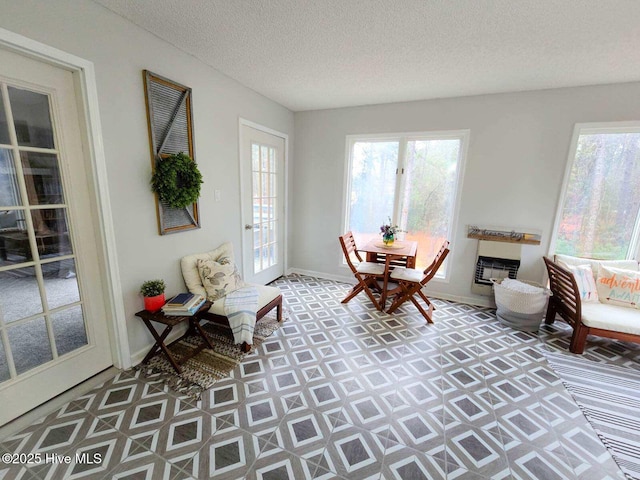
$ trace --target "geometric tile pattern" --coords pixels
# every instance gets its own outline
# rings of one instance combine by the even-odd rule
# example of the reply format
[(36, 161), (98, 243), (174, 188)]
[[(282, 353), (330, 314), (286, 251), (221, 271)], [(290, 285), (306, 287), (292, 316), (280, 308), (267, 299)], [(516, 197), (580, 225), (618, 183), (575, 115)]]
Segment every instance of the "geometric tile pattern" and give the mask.
[[(543, 337), (556, 346), (566, 348), (566, 338), (556, 335), (517, 332), (499, 324), (492, 310), (435, 299), (434, 324), (427, 324), (412, 304), (405, 304), (392, 315), (377, 311), (363, 294), (344, 305), (340, 303), (352, 286), (343, 283), (292, 274), (276, 281), (290, 314), (289, 320), (225, 378), (217, 382), (197, 401), (169, 390), (158, 377), (141, 378), (138, 371), (125, 371), (17, 434), (0, 442), (0, 453), (39, 453), (50, 461), (33, 464), (0, 464), (0, 478), (55, 479), (69, 478), (190, 479), (451, 479), (458, 478), (497, 479), (621, 479), (625, 478), (545, 359)], [(613, 360), (629, 366), (638, 360), (639, 352), (618, 347)], [(612, 361), (612, 353), (596, 347), (588, 350), (601, 362)], [(70, 455), (70, 463), (55, 461)]]

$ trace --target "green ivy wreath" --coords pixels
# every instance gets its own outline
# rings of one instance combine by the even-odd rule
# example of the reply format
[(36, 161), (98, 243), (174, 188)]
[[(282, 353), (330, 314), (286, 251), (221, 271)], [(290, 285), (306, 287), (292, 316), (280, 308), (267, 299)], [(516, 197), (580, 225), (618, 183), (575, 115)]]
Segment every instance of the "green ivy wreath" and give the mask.
[(183, 208), (196, 202), (200, 195), (202, 180), (202, 176), (195, 161), (182, 152), (158, 160), (151, 180), (152, 190), (158, 194), (160, 201), (174, 208)]

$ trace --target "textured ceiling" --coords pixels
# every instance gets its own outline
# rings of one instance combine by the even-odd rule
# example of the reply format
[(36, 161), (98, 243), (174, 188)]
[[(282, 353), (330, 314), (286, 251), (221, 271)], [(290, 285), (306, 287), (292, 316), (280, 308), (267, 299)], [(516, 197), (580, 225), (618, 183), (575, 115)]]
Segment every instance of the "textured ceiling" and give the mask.
[(640, 80), (640, 0), (252, 0), (95, 0), (100, 4), (194, 56), (250, 88), (295, 111), (491, 93), (634, 81)]

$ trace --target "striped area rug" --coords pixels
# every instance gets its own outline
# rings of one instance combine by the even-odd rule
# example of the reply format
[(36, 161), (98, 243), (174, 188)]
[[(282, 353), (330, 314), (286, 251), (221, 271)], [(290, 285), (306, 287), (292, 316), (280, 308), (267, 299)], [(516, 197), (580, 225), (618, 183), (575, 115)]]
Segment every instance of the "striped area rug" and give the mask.
[(579, 356), (546, 351), (545, 354), (550, 364), (561, 379), (614, 459), (629, 479), (640, 479), (640, 371), (623, 367), (594, 362)]

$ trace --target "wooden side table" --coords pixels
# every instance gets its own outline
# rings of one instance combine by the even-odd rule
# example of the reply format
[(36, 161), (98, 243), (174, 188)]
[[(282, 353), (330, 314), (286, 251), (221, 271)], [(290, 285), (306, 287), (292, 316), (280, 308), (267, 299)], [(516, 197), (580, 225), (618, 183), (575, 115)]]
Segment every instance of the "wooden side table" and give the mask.
[[(175, 326), (185, 321), (189, 321), (189, 327), (185, 336), (194, 331), (198, 333), (205, 342), (187, 356), (180, 360), (181, 364), (196, 355), (205, 348), (213, 349), (213, 346), (200, 325), (201, 315), (208, 311), (213, 303), (207, 300), (192, 316), (167, 316), (161, 310), (154, 313), (144, 310), (136, 313), (135, 315), (141, 318), (156, 341), (154, 345), (141, 363), (147, 363), (153, 356), (161, 351), (166, 355), (169, 361), (178, 374), (183, 373), (178, 362), (171, 354), (164, 342), (166, 338)], [(163, 332), (159, 335), (151, 323), (152, 321), (160, 323), (166, 326)]]

